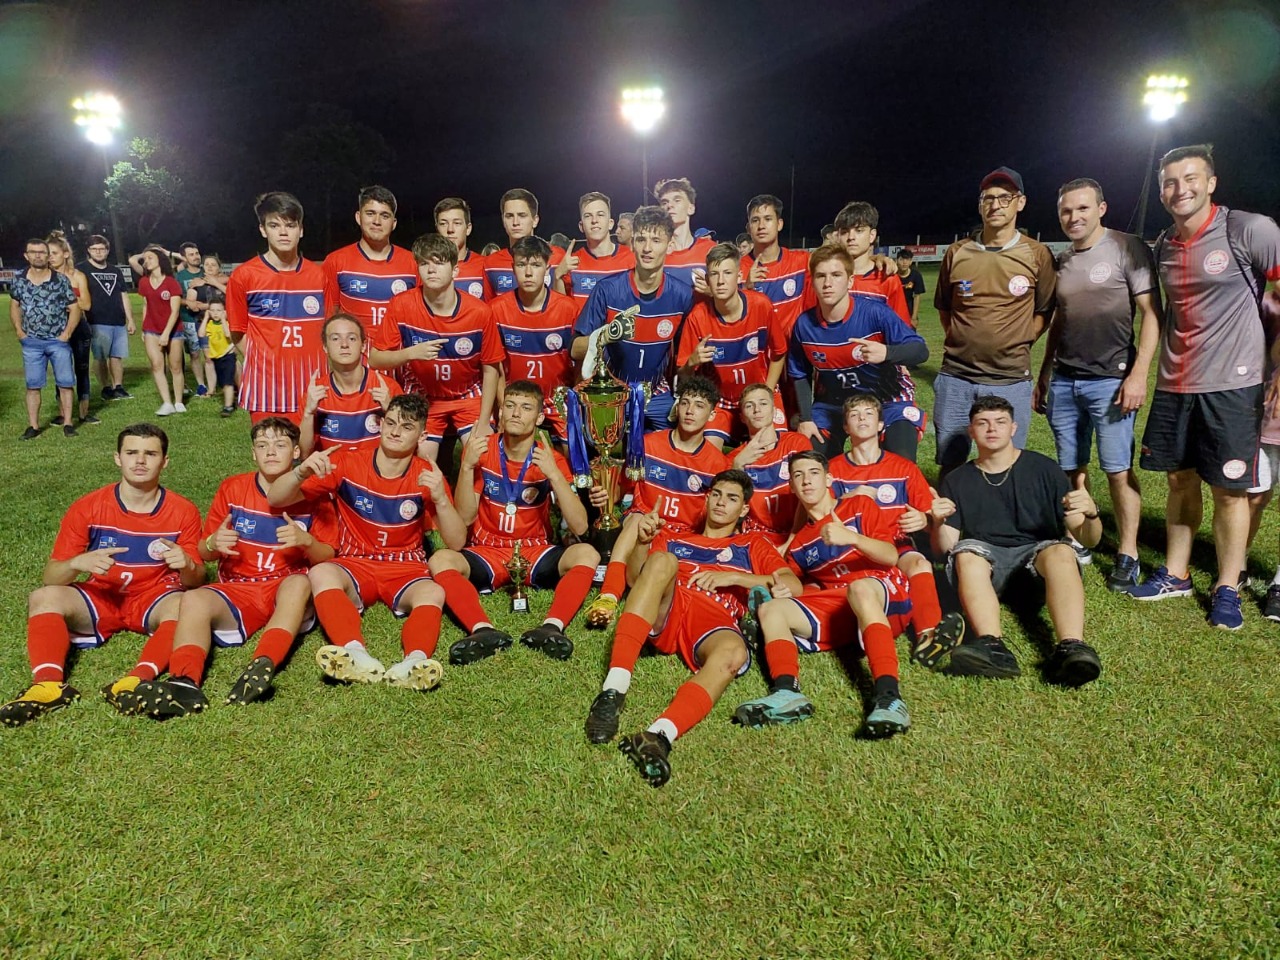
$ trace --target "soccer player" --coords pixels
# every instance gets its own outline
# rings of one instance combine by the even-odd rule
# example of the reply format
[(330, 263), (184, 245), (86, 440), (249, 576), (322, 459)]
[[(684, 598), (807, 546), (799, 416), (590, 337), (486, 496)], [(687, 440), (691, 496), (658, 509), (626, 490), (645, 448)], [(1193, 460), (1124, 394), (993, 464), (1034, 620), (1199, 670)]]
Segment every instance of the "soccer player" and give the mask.
[(490, 306), (505, 349), (503, 365), (505, 382), (531, 381), (539, 387), (544, 399), (543, 423), (557, 442), (565, 443), (567, 438), (566, 424), (551, 400), (556, 388), (574, 386), (575, 372), (568, 346), (572, 342), (574, 326), (579, 310), (574, 299), (547, 287), (545, 281), (551, 259), (551, 248), (545, 240), (534, 236), (518, 239), (512, 247), (513, 265), (517, 289), (491, 301)]
[(244, 359), (238, 404), (249, 411), (253, 422), (275, 414), (298, 422), (304, 388), (315, 372), (324, 369), (325, 357), (321, 336), (324, 320), (336, 308), (338, 292), (320, 265), (301, 257), (297, 246), (303, 235), (303, 207), (293, 195), (278, 191), (260, 195), (254, 206), (260, 232), (267, 242), (268, 251), (240, 265), (232, 272), (227, 289), (227, 311), (232, 337)]
[[(335, 502), (339, 528), (336, 558), (309, 568), (314, 608), (330, 643), (317, 650), (316, 661), (328, 677), (345, 683), (385, 683), (412, 690), (430, 690), (440, 683), (443, 667), (431, 657), (438, 643), (445, 591), (428, 576), (423, 536), (434, 526), (450, 549), (460, 549), (466, 541), (466, 528), (453, 505), (443, 473), (435, 464), (415, 454), (426, 423), (427, 402), (415, 394), (402, 394), (389, 401), (377, 450), (315, 451), (298, 466), (276, 478), (267, 494), (272, 507), (288, 507), (302, 500), (316, 500), (330, 494)], [(388, 668), (366, 651), (361, 623), (361, 611), (379, 599), (399, 618), (406, 618), (400, 633), (404, 659)]]
[(255, 423), (250, 432), (255, 470), (227, 478), (221, 483), (206, 518), (199, 553), (202, 560), (218, 563), (218, 582), (187, 591), (182, 596), (167, 678), (140, 683), (134, 691), (138, 713), (158, 719), (203, 712), (208, 702), (201, 686), (212, 642), (221, 647), (242, 647), (258, 630), (263, 630), (250, 664), (233, 685), (225, 702), (245, 704), (263, 699), (272, 689), (272, 680), (310, 616), (311, 587), (306, 573), (309, 566), (333, 558), (337, 532), (333, 506), (328, 499), (281, 508), (271, 507), (266, 495), (276, 478), (291, 470), (299, 454), (297, 425), (274, 416)]
[(355, 316), (338, 311), (326, 320), (322, 332), (328, 364), (327, 372), (313, 374), (303, 399), (299, 445), (303, 458), (318, 448), (372, 449), (379, 444), (381, 418), (391, 398), (403, 392), (396, 382), (369, 368), (364, 361), (366, 339), (364, 327)]
[[(737, 410), (742, 389), (746, 384), (764, 381), (773, 388), (777, 380), (770, 381), (769, 344), (783, 337), (773, 303), (761, 292), (739, 289), (740, 260), (734, 244), (722, 243), (712, 247), (707, 256), (706, 282), (711, 293), (711, 299), (698, 298), (682, 327), (676, 361), (683, 376), (701, 373), (718, 384), (720, 400), (706, 431), (708, 438), (721, 450), (738, 432)], [(785, 425), (780, 396), (777, 401), (777, 423)]]
[(91, 303), (87, 317), (93, 336), (92, 352), (97, 363), (102, 399), (107, 400), (133, 399), (123, 385), (123, 365), (128, 356), (128, 337), (136, 333), (131, 303), (123, 275), (119, 268), (106, 262), (111, 250), (107, 239), (100, 235), (91, 235), (86, 249), (87, 259), (77, 266), (87, 277)]
[(716, 241), (711, 232), (704, 229), (693, 232), (690, 219), (696, 211), (696, 191), (687, 178), (672, 178), (658, 182), (653, 191), (659, 205), (670, 218), (673, 226), (669, 250), (664, 261), (669, 274), (705, 293), (697, 281), (705, 271), (706, 256)]
[(747, 594), (754, 588), (773, 589), (781, 596), (801, 593), (800, 583), (777, 552), (762, 536), (739, 533), (739, 524), (748, 514), (753, 485), (742, 471), (730, 469), (713, 476), (707, 497), (705, 522), (696, 531), (663, 531), (657, 517), (646, 517), (639, 535), (648, 552), (636, 551), (631, 560), (636, 580), (617, 628), (606, 678), (588, 713), (584, 729), (589, 743), (608, 743), (616, 734), (635, 666), (646, 641), (663, 654), (678, 654), (695, 676), (683, 683), (662, 715), (645, 730), (622, 738), (618, 746), (651, 785), (661, 787), (670, 777), (669, 753), (673, 743), (706, 717), (732, 681), (750, 668), (750, 649), (739, 624), (746, 611)]
[(459, 291), (484, 300), (490, 299), (487, 291), (484, 268), (485, 256), (468, 249), (467, 243), (473, 227), (470, 208), (466, 201), (457, 197), (447, 197), (438, 202), (433, 211), (434, 221), (438, 232), (455, 243), (458, 250), (458, 260), (453, 284)]
[[(1109, 589), (1122, 592), (1138, 584), (1137, 534), (1141, 511), (1141, 491), (1133, 463), (1136, 412), (1146, 400), (1149, 369), (1159, 343), (1162, 320), (1160, 295), (1152, 253), (1141, 238), (1105, 228), (1100, 221), (1107, 209), (1100, 184), (1091, 179), (1078, 179), (1061, 186), (1058, 196), (1059, 221), (1072, 246), (1057, 257), (1056, 306), (1033, 399), (1033, 408), (1047, 413), (1054, 436), (1058, 460), (1074, 487), (1087, 489), (1091, 439), (1096, 434), (1100, 465), (1106, 475), (1116, 519), (1118, 547), (1116, 562), (1106, 582)], [(1135, 306), (1141, 317), (1141, 335), (1136, 349), (1134, 341)], [(1091, 559), (1091, 555), (1077, 547), (1077, 559)]]
[[(486, 299), (490, 299), (515, 290), (516, 284), (514, 273), (512, 246), (521, 238), (534, 235), (539, 222), (538, 201), (533, 193), (523, 188), (514, 188), (504, 193), (500, 201), (500, 211), (508, 241), (507, 246), (499, 249), (485, 258), (484, 265)], [(553, 250), (550, 266), (557, 266), (565, 253), (560, 250)], [(545, 281), (550, 287), (552, 280), (549, 273)]]
[(160, 475), (168, 463), (168, 437), (161, 428), (142, 422), (125, 428), (118, 436), (115, 461), (121, 473), (119, 482), (102, 487), (76, 500), (65, 514), (42, 578), (44, 584), (29, 596), (27, 645), (34, 683), (22, 696), (0, 707), (0, 723), (15, 727), (76, 701), (81, 694), (65, 682), (66, 662), (71, 647), (99, 647), (120, 630), (149, 634), (137, 666), (129, 676), (103, 689), (108, 701), (125, 713), (133, 708), (132, 690), (142, 681), (152, 679), (165, 669), (176, 625), (181, 591), (204, 583), (205, 567), (196, 559), (200, 532), (200, 512), (190, 501), (160, 486)]
[(1154, 253), (1169, 301), (1158, 361), (1157, 384), (1142, 441), (1141, 467), (1167, 471), (1170, 489), (1166, 509), (1167, 551), (1165, 564), (1129, 593), (1137, 599), (1154, 600), (1191, 595), (1190, 562), (1193, 542), (1202, 518), (1202, 481), (1210, 485), (1214, 504), (1213, 528), (1218, 567), (1209, 619), (1212, 626), (1234, 630), (1244, 625), (1237, 586), (1245, 566), (1249, 525), (1248, 489), (1254, 486), (1263, 401), (1263, 379), (1267, 350), (1260, 309), (1265, 281), (1280, 282), (1280, 229), (1270, 217), (1220, 207), (1211, 200), (1217, 184), (1211, 148), (1199, 145), (1173, 149), (1160, 160), (1161, 201), (1175, 222)]
[[(645, 430), (661, 429), (669, 424), (672, 408), (672, 395), (670, 389), (672, 348), (680, 326), (693, 303), (693, 290), (687, 283), (665, 272), (664, 264), (674, 228), (671, 217), (659, 208), (651, 206), (638, 208), (633, 217), (632, 249), (637, 263), (630, 273), (614, 275), (599, 282), (578, 317), (572, 347), (572, 359), (582, 361), (590, 355), (605, 363), (611, 374), (629, 384), (648, 384), (652, 390), (645, 407)], [(639, 307), (632, 338), (603, 344), (603, 332), (618, 314), (632, 307)]]
[(893, 539), (898, 550), (897, 567), (908, 580), (912, 604), (910, 620), (915, 637), (912, 649), (913, 659), (931, 670), (963, 638), (964, 620), (957, 612), (942, 616), (932, 564), (913, 541), (913, 535), (925, 532), (935, 496), (919, 467), (913, 462), (880, 447), (879, 438), (884, 427), (881, 402), (872, 394), (854, 394), (845, 400), (842, 412), (845, 431), (850, 439), (850, 450), (829, 462), (832, 492), (837, 499), (863, 492), (873, 497), (886, 519), (897, 522), (897, 536)]
[(1102, 671), (1097, 653), (1084, 642), (1084, 589), (1074, 552), (1064, 538), (1068, 534), (1089, 548), (1097, 544), (1102, 532), (1098, 511), (1087, 490), (1071, 487), (1058, 464), (1046, 456), (1014, 446), (1015, 412), (1007, 399), (994, 395), (981, 397), (972, 405), (971, 434), (978, 448), (977, 458), (944, 476), (929, 518), (936, 552), (948, 555), (947, 567), (974, 633), (952, 651), (948, 673), (1003, 679), (1021, 675), (1017, 660), (1002, 640), (999, 597), (1019, 572), (1028, 572), (1044, 580), (1048, 610), (1058, 641), (1048, 661), (1048, 674), (1057, 682), (1074, 688), (1094, 680)]
[(429, 402), (424, 455), (434, 461), (445, 433), (452, 430), (462, 442), (473, 428), (488, 435), (504, 357), (500, 334), (489, 306), (457, 291), (453, 283), (457, 254), (456, 244), (440, 234), (428, 234), (418, 238), (412, 246), (421, 281), (420, 288), (396, 295), (369, 353), (370, 367), (390, 370), (405, 364), (405, 385), (421, 394)]
[(742, 256), (741, 267), (746, 286), (765, 295), (775, 306), (783, 338), (788, 337), (801, 311), (811, 308), (815, 302), (809, 280), (808, 255), (804, 250), (792, 250), (781, 247), (779, 237), (784, 224), (782, 200), (772, 195), (763, 194), (751, 198), (747, 208), (747, 223), (752, 246), (751, 254)]
[(965, 462), (971, 449), (968, 411), (977, 395), (1002, 395), (1014, 406), (1019, 432), (1013, 441), (1018, 448), (1024, 448), (1032, 410), (1031, 347), (1046, 328), (1056, 286), (1053, 258), (1047, 247), (1017, 230), (1017, 215), (1027, 205), (1021, 175), (1003, 166), (982, 178), (978, 206), (983, 226), (977, 235), (955, 242), (944, 252), (934, 297), (944, 335), (944, 355), (935, 383), (933, 421), (937, 447), (935, 456), (943, 474)]
[(911, 605), (905, 578), (896, 567), (898, 527), (869, 496), (858, 496), (838, 500), (832, 495), (826, 457), (812, 449), (790, 457), (790, 483), (807, 520), (787, 548), (791, 562), (809, 585), (804, 592), (773, 590), (773, 598), (759, 607), (758, 616), (771, 683), (771, 694), (738, 706), (734, 719), (750, 727), (797, 722), (813, 714), (813, 704), (800, 692), (798, 651), (811, 652), (830, 650), (856, 639), (865, 654), (874, 684), (872, 707), (865, 720), (868, 735), (882, 738), (907, 731), (911, 723), (907, 708), (900, 695), (895, 637), (904, 632)]
[(614, 228), (610, 198), (602, 193), (594, 191), (583, 195), (579, 201), (580, 218), (579, 227), (586, 241), (585, 247), (575, 249), (575, 241), (570, 242), (568, 250), (555, 268), (554, 289), (571, 296), (580, 312), (598, 282), (606, 277), (634, 269), (635, 259), (630, 247), (612, 239), (609, 232)]
[(854, 201), (845, 205), (837, 215), (835, 224), (839, 238), (853, 259), (851, 288), (854, 292), (880, 297), (909, 325), (913, 326), (911, 310), (907, 303), (895, 262), (884, 263), (887, 258), (877, 256), (874, 251), (878, 235), (879, 214), (874, 206), (864, 201)]
[(750, 512), (743, 525), (744, 531), (760, 533), (775, 545), (782, 545), (791, 535), (796, 514), (796, 501), (789, 484), (789, 459), (792, 453), (813, 449), (809, 439), (776, 423), (776, 397), (767, 384), (756, 382), (745, 387), (739, 401), (739, 415), (750, 439), (733, 453), (732, 467), (743, 470), (752, 481), (753, 489)]
[(355, 218), (362, 234), (358, 242), (331, 252), (323, 263), (326, 279), (338, 292), (337, 308), (361, 321), (369, 340), (373, 338), (384, 319), (391, 297), (417, 286), (417, 268), (410, 251), (391, 243), (391, 235), (396, 226), (397, 202), (393, 193), (383, 186), (370, 186), (360, 190)]
[(852, 257), (842, 245), (822, 246), (810, 256), (810, 271), (819, 306), (802, 313), (792, 331), (786, 359), (788, 374), (795, 384), (800, 420), (798, 429), (833, 457), (841, 454), (844, 444), (841, 408), (850, 393), (871, 392), (882, 401), (885, 426), (884, 448), (914, 460), (923, 414), (915, 402), (914, 384), (904, 368), (925, 362), (929, 350), (922, 337), (881, 300), (851, 293)]
[(72, 417), (76, 380), (70, 340), (81, 315), (75, 292), (66, 276), (49, 267), (49, 248), (46, 241), (36, 238), (27, 241), (24, 255), (29, 267), (10, 282), (10, 318), (21, 346), (25, 379), (28, 426), (20, 439), (29, 440), (40, 435), (39, 411), (49, 363), (53, 366), (59, 406), (66, 437), (77, 435)]
[(522, 633), (521, 643), (560, 661), (570, 658), (574, 646), (564, 631), (590, 590), (600, 554), (584, 541), (565, 548), (553, 543), (550, 509), (553, 497), (571, 534), (582, 537), (587, 531), (587, 511), (569, 481), (570, 470), (565, 458), (536, 436), (543, 419), (544, 396), (537, 384), (520, 379), (507, 386), (501, 413), (501, 434), (470, 437), (463, 452), (456, 496), (457, 511), (470, 529), (469, 545), (463, 551), (437, 550), (428, 561), (432, 576), (445, 592), (449, 607), (471, 636), (452, 644), (449, 663), (462, 666), (490, 656), (511, 645), (511, 636), (495, 628), (480, 604), (477, 591), (493, 592), (511, 581), (507, 566), (517, 542), (530, 565), (528, 583), (535, 588), (556, 591), (544, 623)]
[(918, 327), (919, 308), (920, 298), (927, 292), (925, 282), (921, 273), (914, 265), (914, 251), (908, 247), (900, 247), (896, 255), (896, 262), (898, 270), (898, 276), (906, 302), (909, 316), (908, 321), (913, 328)]

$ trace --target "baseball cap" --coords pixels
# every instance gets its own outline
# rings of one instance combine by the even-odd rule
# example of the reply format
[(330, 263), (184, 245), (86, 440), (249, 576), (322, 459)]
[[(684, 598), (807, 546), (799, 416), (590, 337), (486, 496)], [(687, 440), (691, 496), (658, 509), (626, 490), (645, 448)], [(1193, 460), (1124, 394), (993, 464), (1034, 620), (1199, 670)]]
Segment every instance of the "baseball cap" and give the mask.
[(1009, 167), (1001, 166), (988, 174), (982, 179), (979, 189), (981, 193), (990, 186), (997, 183), (1012, 186), (1017, 193), (1024, 193), (1023, 181), (1019, 173)]

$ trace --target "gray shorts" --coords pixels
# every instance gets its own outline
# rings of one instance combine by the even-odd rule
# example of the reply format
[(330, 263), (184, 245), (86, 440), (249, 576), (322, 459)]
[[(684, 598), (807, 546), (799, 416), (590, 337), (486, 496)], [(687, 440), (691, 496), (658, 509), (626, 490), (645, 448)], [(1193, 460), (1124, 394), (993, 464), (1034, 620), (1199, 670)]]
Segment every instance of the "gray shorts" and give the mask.
[(126, 326), (107, 325), (91, 325), (93, 357), (98, 360), (105, 360), (109, 358), (127, 359), (129, 355), (129, 339)]
[(952, 584), (958, 588), (958, 579), (955, 567), (955, 557), (962, 553), (972, 553), (985, 559), (991, 566), (992, 584), (998, 596), (1002, 593), (1011, 577), (1020, 570), (1029, 571), (1032, 576), (1040, 577), (1034, 563), (1041, 552), (1047, 548), (1068, 541), (1062, 540), (1045, 540), (1015, 547), (994, 545), (977, 539), (961, 539), (947, 557), (946, 568), (948, 578)]

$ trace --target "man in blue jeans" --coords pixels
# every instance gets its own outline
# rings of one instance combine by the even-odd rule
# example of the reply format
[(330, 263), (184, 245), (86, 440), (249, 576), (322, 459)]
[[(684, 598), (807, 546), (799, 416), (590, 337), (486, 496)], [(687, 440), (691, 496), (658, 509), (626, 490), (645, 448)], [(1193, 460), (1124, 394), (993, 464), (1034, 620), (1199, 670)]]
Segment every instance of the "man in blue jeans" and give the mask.
[(10, 286), (10, 317), (22, 348), (26, 389), (26, 403), (29, 425), (20, 439), (29, 440), (40, 435), (39, 417), (42, 391), (47, 381), (47, 365), (52, 362), (65, 436), (77, 435), (72, 416), (76, 382), (72, 352), (69, 341), (82, 315), (68, 277), (49, 268), (49, 245), (42, 239), (27, 240), (24, 256), (28, 264), (27, 270), (15, 277)]

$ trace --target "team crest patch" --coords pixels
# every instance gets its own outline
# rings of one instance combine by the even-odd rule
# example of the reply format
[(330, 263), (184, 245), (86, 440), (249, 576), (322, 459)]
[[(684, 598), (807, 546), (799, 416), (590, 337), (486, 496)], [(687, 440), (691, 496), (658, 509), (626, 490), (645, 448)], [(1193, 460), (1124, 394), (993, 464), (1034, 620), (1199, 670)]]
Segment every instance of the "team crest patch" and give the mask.
[(1229, 257), (1226, 251), (1218, 250), (1213, 250), (1206, 255), (1203, 262), (1203, 268), (1206, 273), (1213, 275), (1219, 274), (1226, 270), (1229, 262)]
[(672, 335), (674, 327), (672, 321), (665, 319), (660, 321), (657, 327), (657, 333), (659, 337), (668, 338)]
[(552, 350), (560, 350), (563, 346), (563, 339), (561, 335), (557, 333), (553, 333), (548, 335), (545, 341), (547, 349)]
[(746, 351), (752, 356), (758, 355), (759, 351), (759, 346), (758, 337), (754, 337), (749, 338), (746, 344)]
[(1247, 468), (1246, 463), (1242, 460), (1238, 459), (1234, 459), (1225, 462), (1222, 467), (1222, 473), (1225, 478), (1232, 480), (1238, 480), (1243, 476)]
[(154, 560), (161, 560), (166, 550), (165, 542), (160, 539), (155, 539), (148, 544), (147, 551), (149, 557)]
[(464, 357), (470, 355), (474, 349), (474, 343), (470, 338), (462, 337), (455, 342), (454, 348), (456, 353), (459, 357)]
[(724, 563), (730, 562), (733, 558), (733, 550), (729, 547), (725, 547), (717, 553), (716, 558), (717, 562)]
[(171, 293), (167, 290), (162, 290), (161, 293), (161, 299), (168, 302), (171, 298)]
[(364, 424), (366, 433), (371, 434), (376, 434), (380, 432), (380, 417), (376, 414), (370, 414), (366, 416)]
[(318, 315), (321, 311), (321, 305), (319, 300), (316, 296), (309, 295), (303, 299), (302, 305), (305, 312), (309, 315)]
[(958, 281), (959, 290), (962, 297), (969, 298), (973, 297), (973, 280), (963, 279)]
[(904, 418), (914, 423), (918, 423), (920, 421), (922, 414), (919, 408), (912, 406), (903, 407), (902, 413)]
[(687, 485), (691, 491), (696, 492), (700, 490), (703, 484), (700, 476), (693, 475), (688, 478)]
[(411, 520), (418, 515), (418, 508), (417, 504), (410, 500), (406, 500), (401, 502), (398, 509), (399, 515), (405, 520)]
[(1089, 279), (1091, 283), (1098, 284), (1106, 282), (1112, 276), (1112, 270), (1110, 264), (1104, 263), (1100, 263), (1093, 266), (1089, 273)]
[(789, 480), (790, 474), (789, 464), (785, 462), (780, 463), (778, 472), (780, 479)]
[(1025, 275), (1016, 275), (1008, 281), (1008, 288), (1009, 292), (1012, 296), (1019, 297), (1025, 294), (1030, 288), (1030, 281)]
[(778, 409), (775, 405), (773, 421), (775, 426), (780, 427), (785, 426), (786, 422), (786, 416), (783, 410)]
[(796, 280), (793, 278), (787, 278), (783, 284), (783, 291), (786, 296), (790, 297), (795, 295), (797, 284)]
[(477, 298), (481, 298), (483, 295), (483, 285), (479, 282), (471, 282), (467, 287), (467, 293)]
[(395, 279), (391, 285), (391, 292), (394, 294), (404, 293), (408, 288), (404, 280), (400, 279)]
[(892, 484), (885, 483), (878, 486), (876, 492), (876, 498), (878, 502), (885, 504), (889, 504), (893, 503), (896, 497), (896, 491)]
[(533, 504), (537, 499), (539, 491), (537, 487), (531, 486), (526, 486), (521, 493), (521, 499), (527, 504)]

